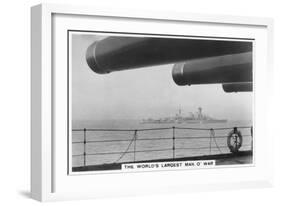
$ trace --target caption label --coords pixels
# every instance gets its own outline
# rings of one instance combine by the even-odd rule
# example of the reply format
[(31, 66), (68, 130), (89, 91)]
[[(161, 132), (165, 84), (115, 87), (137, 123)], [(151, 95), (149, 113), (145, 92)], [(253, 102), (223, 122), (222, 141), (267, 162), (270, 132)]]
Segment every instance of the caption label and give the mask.
[(200, 160), (196, 161), (182, 161), (162, 162), (153, 162), (145, 163), (147, 162), (142, 163), (138, 163), (122, 164), (122, 170), (131, 171), (145, 171), (158, 170), (177, 169), (187, 169), (206, 168), (210, 168), (215, 166), (216, 165), (215, 160)]

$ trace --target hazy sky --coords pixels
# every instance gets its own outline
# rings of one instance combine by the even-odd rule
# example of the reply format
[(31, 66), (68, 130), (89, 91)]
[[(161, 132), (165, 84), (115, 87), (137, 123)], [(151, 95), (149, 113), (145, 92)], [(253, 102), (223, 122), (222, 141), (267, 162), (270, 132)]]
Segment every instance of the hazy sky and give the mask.
[(207, 114), (215, 118), (226, 118), (230, 120), (250, 120), (252, 116), (252, 92), (238, 93), (225, 93), (222, 88), (221, 84), (217, 84), (185, 86), (177, 86), (173, 81), (171, 72), (173, 64), (171, 64), (110, 73), (111, 74), (98, 74), (92, 71), (88, 66), (86, 62), (85, 55), (87, 47), (95, 41), (105, 37), (100, 35), (80, 34), (72, 34), (72, 56), (71, 60), (72, 66), (72, 120), (79, 120), (118, 119), (139, 119), (152, 117), (153, 118), (172, 116), (178, 111), (180, 106), (184, 115), (188, 115), (189, 112), (195, 112), (199, 106), (203, 108), (203, 113)]

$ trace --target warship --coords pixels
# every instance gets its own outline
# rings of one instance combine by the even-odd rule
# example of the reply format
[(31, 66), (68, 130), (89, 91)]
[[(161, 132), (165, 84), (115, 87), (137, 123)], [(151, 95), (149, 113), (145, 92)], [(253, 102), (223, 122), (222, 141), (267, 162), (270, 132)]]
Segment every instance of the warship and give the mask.
[(193, 113), (194, 112), (190, 112), (188, 116), (183, 116), (182, 114), (181, 107), (178, 112), (178, 113), (174, 114), (176, 115), (172, 117), (167, 117), (156, 119), (150, 118), (146, 119), (142, 119), (141, 123), (144, 124), (166, 124), (175, 123), (179, 124), (184, 123), (196, 124), (197, 123), (201, 124), (208, 123), (226, 123), (227, 121), (227, 119), (216, 119), (209, 116), (205, 114), (203, 114), (202, 109), (203, 108), (199, 107), (197, 112)]

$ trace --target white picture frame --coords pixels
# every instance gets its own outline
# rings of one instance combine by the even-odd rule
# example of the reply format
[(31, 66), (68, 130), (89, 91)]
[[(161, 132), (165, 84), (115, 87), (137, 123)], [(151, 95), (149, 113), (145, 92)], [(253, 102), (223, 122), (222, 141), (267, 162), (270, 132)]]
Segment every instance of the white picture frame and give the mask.
[[(270, 101), (271, 80), (273, 76), (272, 58), (273, 44), (273, 22), (270, 18), (242, 17), (180, 13), (165, 13), (146, 11), (111, 9), (113, 8), (97, 8), (50, 4), (39, 4), (31, 9), (31, 105), (31, 197), (37, 200), (46, 201), (117, 196), (137, 194), (143, 194), (188, 191), (202, 191), (206, 190), (266, 186), (272, 185), (273, 149), (273, 137), (269, 131), (267, 115), (268, 106)], [(232, 28), (234, 37), (239, 33), (242, 37), (257, 36), (257, 54), (260, 58), (254, 62), (256, 70), (255, 74), (254, 119), (256, 139), (255, 144), (255, 163), (254, 167), (236, 169), (236, 176), (232, 177), (231, 168), (225, 168), (205, 170), (179, 171), (164, 171), (160, 173), (145, 172), (137, 173), (131, 173), (124, 175), (115, 173), (111, 174), (107, 173), (92, 175), (69, 175), (67, 169), (63, 163), (66, 159), (66, 153), (61, 154), (57, 151), (66, 151), (66, 139), (64, 130), (58, 127), (67, 117), (56, 108), (67, 108), (67, 102), (61, 101), (57, 94), (63, 98), (67, 96), (65, 87), (60, 86), (58, 82), (64, 82), (65, 69), (57, 69), (60, 63), (56, 63), (58, 55), (66, 59), (65, 48), (66, 37), (59, 35), (69, 29), (88, 29), (92, 17), (101, 20), (98, 27), (103, 29), (103, 20), (106, 19), (105, 28), (112, 25), (112, 31), (116, 31), (116, 26), (111, 22), (119, 20), (124, 24), (122, 29), (126, 30), (125, 26), (132, 21), (136, 21), (145, 26), (152, 22), (161, 22), (162, 26), (175, 24), (179, 30), (188, 24), (208, 26), (214, 25), (214, 30), (208, 32), (211, 37), (221, 32), (221, 36), (229, 36)], [(63, 45), (58, 45), (54, 38), (65, 38)], [(146, 186), (144, 181), (151, 181), (153, 185)], [(147, 31), (152, 30), (151, 26), (147, 26)], [(61, 68), (65, 68), (65, 60)], [(89, 187), (84, 185), (89, 181)], [(229, 28), (224, 31), (222, 27)], [(188, 176), (194, 180), (189, 181)], [(202, 29), (202, 33), (207, 32)], [(172, 176), (174, 180), (169, 180)], [(267, 91), (263, 86), (266, 85)], [(178, 31), (169, 31), (173, 33)]]

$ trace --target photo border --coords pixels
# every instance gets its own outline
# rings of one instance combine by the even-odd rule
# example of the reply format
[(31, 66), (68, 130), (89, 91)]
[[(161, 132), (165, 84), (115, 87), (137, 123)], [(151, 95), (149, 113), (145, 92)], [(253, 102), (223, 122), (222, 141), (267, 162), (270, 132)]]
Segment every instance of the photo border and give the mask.
[[(252, 67), (253, 73), (252, 72), (253, 80), (253, 86), (254, 84), (254, 74), (255, 68), (254, 64), (255, 56), (255, 38), (238, 38), (240, 37), (234, 38), (228, 37), (206, 36), (182, 35), (168, 35), (149, 33), (140, 33), (120, 32), (104, 31), (82, 30), (68, 29), (67, 32), (67, 93), (68, 91), (67, 98), (67, 158), (67, 171), (68, 175), (75, 175), (94, 174), (92, 175), (99, 174), (128, 173), (129, 172), (151, 172), (172, 171), (177, 169), (167, 169), (155, 171), (133, 171), (111, 170), (96, 170), (88, 171), (72, 172), (72, 154), (69, 153), (72, 152), (72, 116), (70, 111), (72, 108), (71, 101), (69, 97), (71, 97), (72, 86), (70, 78), (72, 78), (72, 72), (70, 71), (70, 67), (72, 58), (70, 58), (70, 54), (73, 50), (72, 45), (72, 37), (69, 37), (76, 33), (84, 34), (87, 33), (99, 35), (100, 34), (105, 34), (109, 35), (112, 34), (116, 34), (116, 36), (129, 35), (143, 37), (153, 37), (172, 38), (176, 37), (187, 39), (195, 39), (195, 40), (199, 39), (206, 40), (231, 41), (252, 42), (252, 53), (253, 63)], [(251, 167), (255, 166), (255, 154), (254, 149), (255, 143), (255, 139), (253, 136), (253, 147), (252, 162), (247, 164), (222, 165), (217, 165), (213, 168), (193, 168), (196, 169), (217, 169), (222, 168), (245, 167)], [(253, 113), (252, 116), (252, 125), (254, 125), (254, 95), (255, 91), (253, 89), (252, 106)], [(177, 160), (170, 159), (169, 162), (177, 162)], [(182, 169), (185, 170), (191, 170), (189, 169)], [(147, 160), (148, 163), (151, 160)], [(124, 162), (120, 164), (125, 164)]]

